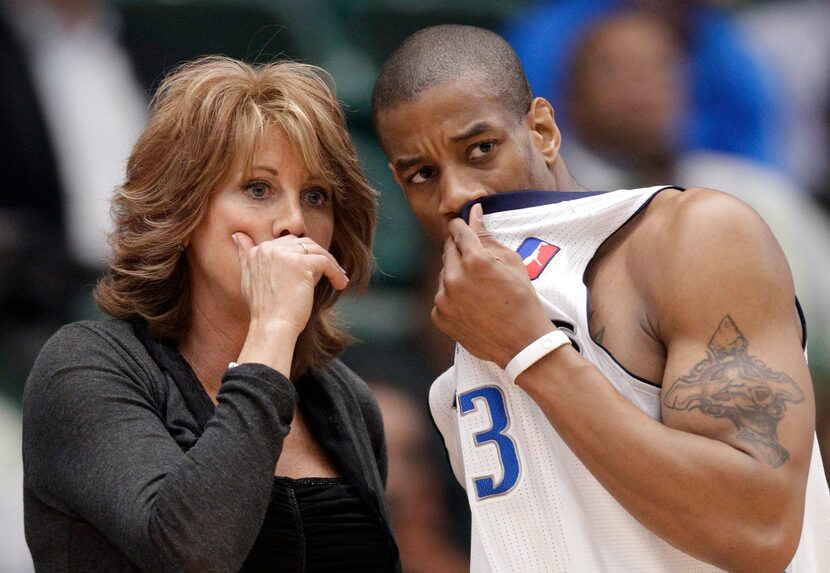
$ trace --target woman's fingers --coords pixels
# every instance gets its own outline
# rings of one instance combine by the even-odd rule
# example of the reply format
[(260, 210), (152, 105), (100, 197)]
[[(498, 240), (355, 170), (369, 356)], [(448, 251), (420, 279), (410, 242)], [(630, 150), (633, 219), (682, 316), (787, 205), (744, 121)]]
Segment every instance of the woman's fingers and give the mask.
[(309, 238), (305, 237), (300, 239), (296, 242), (302, 250), (304, 255), (311, 258), (308, 260), (313, 260), (315, 277), (326, 276), (332, 285), (337, 290), (343, 290), (348, 284), (349, 280), (344, 269), (339, 264), (333, 255), (327, 250)]
[(312, 239), (306, 238), (302, 238), (298, 242), (301, 247), (303, 247), (305, 254), (318, 254), (326, 256), (330, 260), (332, 264), (345, 274), (346, 271), (341, 267), (335, 257), (326, 249), (316, 243)]
[(255, 246), (255, 244), (251, 238), (246, 234), (242, 232), (237, 232), (232, 235), (232, 238), (237, 247), (240, 258), (241, 259), (243, 253), (247, 253), (249, 250)]
[(349, 280), (345, 272), (336, 262), (333, 257), (315, 253), (310, 253), (307, 257), (311, 265), (316, 277), (322, 276), (326, 276), (332, 285), (337, 290), (343, 290), (348, 285)]
[(232, 236), (237, 246), (241, 262), (244, 257), (251, 255), (250, 251), (255, 247), (264, 252), (259, 256), (268, 257), (269, 250), (276, 254), (281, 250), (287, 257), (283, 255), (276, 264), (281, 266), (289, 264), (296, 264), (300, 267), (304, 267), (312, 271), (315, 276), (315, 285), (318, 278), (325, 275), (336, 290), (343, 290), (348, 284), (349, 280), (345, 271), (330, 252), (308, 237), (299, 238), (291, 234), (256, 245), (248, 235), (242, 232), (237, 232)]

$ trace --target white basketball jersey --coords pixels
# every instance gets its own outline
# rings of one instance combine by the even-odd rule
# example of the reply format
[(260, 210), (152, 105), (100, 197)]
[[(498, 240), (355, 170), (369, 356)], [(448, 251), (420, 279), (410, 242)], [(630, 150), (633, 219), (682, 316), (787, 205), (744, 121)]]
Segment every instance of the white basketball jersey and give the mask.
[[(472, 572), (514, 573), (547, 572), (681, 573), (719, 571), (671, 546), (639, 523), (609, 494), (565, 444), (533, 400), (518, 387), (511, 385), (500, 367), (473, 357), (461, 345), (457, 345), (454, 365), (433, 383), (429, 398), (432, 415), (443, 436), (455, 476), (467, 492), (472, 515), (471, 567)], [(649, 202), (663, 187), (602, 193), (519, 192), (487, 196), (483, 201), (485, 227), (498, 241), (521, 254), (549, 318), (570, 336), (581, 354), (598, 367), (619, 392), (653, 418), (660, 420), (660, 388), (629, 373), (588, 336), (588, 293), (582, 276), (599, 246)], [(830, 570), (830, 497), (817, 447), (814, 443), (801, 545), (788, 573), (815, 573)], [(613, 436), (608, 436), (608, 450), (615, 448)]]

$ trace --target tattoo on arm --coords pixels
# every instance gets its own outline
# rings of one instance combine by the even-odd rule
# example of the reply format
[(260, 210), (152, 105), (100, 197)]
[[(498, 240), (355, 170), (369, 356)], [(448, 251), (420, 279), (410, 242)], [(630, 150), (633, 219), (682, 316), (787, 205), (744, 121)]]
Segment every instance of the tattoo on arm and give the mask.
[(663, 403), (670, 408), (683, 411), (700, 410), (703, 414), (718, 418), (727, 418), (736, 426), (738, 438), (748, 442), (761, 452), (772, 467), (779, 467), (789, 459), (789, 452), (778, 443), (777, 426), (786, 411), (786, 402), (801, 403), (805, 397), (801, 390), (787, 374), (773, 371), (763, 362), (747, 353), (748, 341), (737, 327), (732, 318), (726, 314), (709, 342), (707, 357), (696, 365), (690, 373), (676, 380), (665, 394)]
[[(594, 342), (602, 346), (605, 331), (605, 327), (601, 326), (595, 333), (591, 334), (591, 337)], [(595, 311), (591, 310), (588, 315), (588, 319), (589, 327), (591, 326), (591, 322)]]

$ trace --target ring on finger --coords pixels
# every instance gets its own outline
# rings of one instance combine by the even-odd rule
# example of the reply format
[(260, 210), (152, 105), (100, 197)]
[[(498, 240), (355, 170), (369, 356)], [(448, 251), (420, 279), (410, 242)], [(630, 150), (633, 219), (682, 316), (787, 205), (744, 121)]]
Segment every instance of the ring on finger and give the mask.
[(307, 248), (304, 243), (300, 242), (299, 245), (303, 248), (305, 256), (309, 254), (309, 252)]

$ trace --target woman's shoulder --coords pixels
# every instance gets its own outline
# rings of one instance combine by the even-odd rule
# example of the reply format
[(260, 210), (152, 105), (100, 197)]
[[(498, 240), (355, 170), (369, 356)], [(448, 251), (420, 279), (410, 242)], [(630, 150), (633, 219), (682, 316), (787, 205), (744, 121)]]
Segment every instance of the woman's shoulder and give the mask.
[(71, 323), (63, 326), (48, 340), (41, 350), (35, 362), (26, 385), (26, 393), (30, 394), (38, 387), (51, 386), (57, 378), (78, 378), (73, 373), (82, 372), (106, 372), (112, 374), (111, 379), (115, 379), (116, 372), (124, 380), (145, 380), (153, 378), (153, 363), (143, 345), (136, 335), (134, 326), (131, 322), (117, 319), (88, 320)]
[(126, 337), (130, 337), (135, 338), (134, 323), (127, 320), (112, 318), (104, 318), (106, 319), (86, 320), (82, 320), (66, 324), (59, 329), (54, 335), (71, 336), (83, 336), (83, 333), (89, 334), (93, 334), (97, 337), (119, 339)]
[[(67, 324), (60, 328), (46, 343), (39, 354), (38, 362), (45, 358), (59, 358), (63, 363), (87, 359), (93, 356), (102, 357), (110, 353), (118, 354), (143, 349), (143, 345), (136, 336), (134, 326), (131, 322), (119, 319), (107, 319), (105, 320), (85, 320)], [(90, 354), (91, 349), (96, 352)]]
[(328, 380), (346, 388), (360, 398), (372, 398), (372, 393), (367, 383), (356, 373), (339, 359), (334, 359), (326, 365), (320, 368), (314, 369), (312, 374), (315, 378)]
[(340, 392), (350, 395), (359, 405), (365, 420), (371, 424), (380, 423), (380, 411), (376, 398), (367, 382), (339, 359), (334, 359), (324, 367), (314, 371), (316, 379), (331, 388), (332, 386), (339, 387)]

